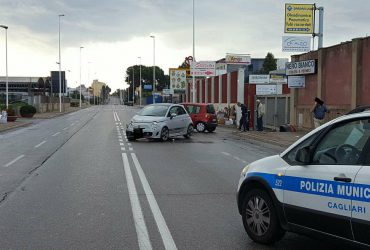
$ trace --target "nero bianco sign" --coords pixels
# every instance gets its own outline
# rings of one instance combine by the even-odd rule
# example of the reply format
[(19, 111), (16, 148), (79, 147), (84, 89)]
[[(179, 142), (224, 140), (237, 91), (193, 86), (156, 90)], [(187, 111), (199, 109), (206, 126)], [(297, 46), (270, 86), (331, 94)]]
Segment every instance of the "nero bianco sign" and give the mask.
[(305, 76), (288, 76), (288, 87), (291, 88), (304, 88), (305, 86)]
[(268, 75), (249, 75), (249, 83), (252, 84), (268, 84), (270, 79), (270, 76)]
[(291, 75), (299, 75), (312, 74), (316, 73), (316, 64), (315, 60), (308, 60), (304, 61), (292, 62), (286, 63), (286, 75), (290, 76)]
[(311, 37), (305, 36), (283, 36), (282, 39), (282, 51), (285, 52), (308, 52), (310, 51), (311, 43)]
[(193, 76), (206, 77), (215, 76), (216, 74), (216, 63), (213, 61), (202, 61), (198, 62), (191, 62), (190, 70), (190, 74)]

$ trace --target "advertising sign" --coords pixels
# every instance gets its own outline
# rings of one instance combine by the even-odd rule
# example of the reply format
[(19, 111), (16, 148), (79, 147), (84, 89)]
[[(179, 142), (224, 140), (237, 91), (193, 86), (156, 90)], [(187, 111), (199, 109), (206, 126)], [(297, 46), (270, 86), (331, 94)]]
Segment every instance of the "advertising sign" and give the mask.
[(304, 88), (305, 86), (305, 76), (288, 76), (288, 88)]
[(229, 64), (233, 64), (250, 65), (251, 63), (251, 59), (250, 55), (242, 54), (227, 54), (225, 58), (226, 63)]
[(285, 76), (281, 75), (276, 75), (272, 74), (271, 76), (270, 74), (270, 79), (269, 83), (272, 84), (287, 84), (287, 78)]
[(166, 96), (173, 94), (173, 91), (170, 89), (163, 89), (162, 91), (163, 95), (168, 95)]
[(152, 85), (150, 84), (145, 84), (144, 86), (143, 84), (143, 89), (146, 90), (152, 90)]
[(282, 39), (282, 51), (285, 52), (309, 52), (311, 47), (311, 37), (305, 36), (283, 36)]
[(257, 85), (256, 88), (256, 95), (271, 95), (282, 94), (282, 89), (281, 85)]
[(290, 62), (286, 64), (286, 75), (290, 76), (291, 75), (297, 75), (312, 74), (316, 73), (316, 64), (315, 60), (305, 60), (307, 61)]
[(178, 92), (185, 91), (186, 85), (186, 69), (169, 68), (170, 80), (170, 90)]
[(268, 75), (249, 75), (249, 83), (252, 84), (267, 84), (271, 81), (269, 81), (270, 76)]
[(198, 62), (191, 62), (190, 73), (192, 76), (205, 77), (215, 76), (216, 74), (216, 69), (215, 71), (216, 65), (217, 64), (213, 61), (202, 61)]
[(285, 33), (309, 34), (314, 34), (314, 4), (285, 4)]

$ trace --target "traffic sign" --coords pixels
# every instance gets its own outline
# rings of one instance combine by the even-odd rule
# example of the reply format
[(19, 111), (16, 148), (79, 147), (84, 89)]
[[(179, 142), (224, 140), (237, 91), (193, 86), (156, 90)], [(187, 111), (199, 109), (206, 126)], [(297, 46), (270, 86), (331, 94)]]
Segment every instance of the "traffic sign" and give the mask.
[(215, 71), (216, 65), (217, 64), (213, 61), (202, 61), (198, 62), (191, 62), (190, 73), (195, 76), (204, 77), (215, 76), (216, 74), (216, 69)]

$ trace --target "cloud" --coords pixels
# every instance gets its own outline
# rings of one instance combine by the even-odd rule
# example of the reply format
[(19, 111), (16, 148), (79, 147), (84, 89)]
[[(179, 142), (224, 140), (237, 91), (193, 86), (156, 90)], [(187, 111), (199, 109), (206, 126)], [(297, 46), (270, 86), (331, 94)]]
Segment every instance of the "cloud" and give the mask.
[[(70, 69), (69, 82), (74, 85), (79, 82), (79, 47), (84, 45), (83, 56), (83, 81), (87, 83), (88, 75), (87, 71), (88, 60), (93, 62), (90, 66), (90, 78), (97, 77), (114, 85), (112, 89), (123, 86), (125, 68), (138, 62), (137, 56), (142, 56), (144, 65), (152, 65), (152, 40), (148, 36), (153, 33), (156, 37), (156, 64), (162, 67), (166, 72), (169, 67), (176, 67), (183, 61), (184, 57), (192, 54), (192, 0), (57, 0), (53, 1), (41, 0), (2, 0), (0, 11), (0, 24), (8, 25), (10, 72), (15, 75), (33, 75), (46, 74), (53, 69), (57, 69), (58, 53), (58, 14), (66, 14), (61, 19), (62, 65), (66, 69)], [(249, 53), (254, 57), (264, 57), (269, 50), (277, 57), (289, 57), (291, 54), (281, 52), (281, 39), (284, 27), (284, 2), (273, 0), (234, 0), (230, 1), (218, 0), (195, 0), (195, 23), (196, 59), (201, 60), (215, 60), (225, 56), (227, 52)], [(335, 0), (331, 1), (317, 0), (316, 5), (325, 7), (324, 28), (324, 46), (330, 46), (369, 33), (368, 16), (370, 5), (367, 0), (348, 1), (344, 0)], [(3, 55), (3, 41), (2, 30), (0, 30), (0, 55)], [(0, 76), (4, 68), (4, 60), (0, 59)], [(313, 3), (309, 0), (301, 0), (300, 3)]]

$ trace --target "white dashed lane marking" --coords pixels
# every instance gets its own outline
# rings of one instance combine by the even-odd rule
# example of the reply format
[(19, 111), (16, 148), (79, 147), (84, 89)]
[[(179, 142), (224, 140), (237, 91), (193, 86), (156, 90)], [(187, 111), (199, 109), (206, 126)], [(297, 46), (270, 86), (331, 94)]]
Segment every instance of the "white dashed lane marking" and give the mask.
[(36, 145), (35, 148), (37, 148), (44, 144), (45, 142), (46, 144), (46, 141), (42, 141), (42, 142)]
[(19, 156), (10, 162), (5, 165), (4, 166), (4, 167), (8, 167), (16, 162), (24, 157), (26, 155), (21, 155)]

